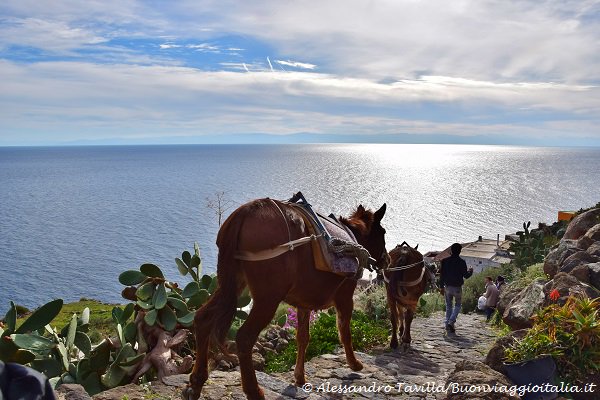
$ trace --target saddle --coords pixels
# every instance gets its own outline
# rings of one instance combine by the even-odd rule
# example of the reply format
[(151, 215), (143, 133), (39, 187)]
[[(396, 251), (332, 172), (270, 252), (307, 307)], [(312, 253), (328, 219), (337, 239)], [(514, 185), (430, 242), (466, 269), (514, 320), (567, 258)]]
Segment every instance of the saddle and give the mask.
[(364, 268), (368, 265), (369, 252), (358, 244), (352, 232), (332, 214), (327, 217), (313, 211), (312, 206), (307, 202), (302, 193), (298, 192), (286, 203), (295, 209), (301, 215), (310, 234), (315, 235), (318, 239), (311, 242), (315, 266), (319, 270), (330, 272), (346, 277), (360, 279)]

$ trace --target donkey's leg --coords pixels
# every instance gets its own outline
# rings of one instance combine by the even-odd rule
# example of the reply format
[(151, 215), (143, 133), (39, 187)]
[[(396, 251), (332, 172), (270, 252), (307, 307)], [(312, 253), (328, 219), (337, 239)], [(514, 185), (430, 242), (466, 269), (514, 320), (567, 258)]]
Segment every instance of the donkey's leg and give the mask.
[(249, 400), (260, 400), (264, 399), (264, 394), (261, 388), (259, 388), (254, 369), (252, 359), (252, 349), (257, 340), (259, 334), (269, 323), (273, 317), (279, 304), (279, 300), (260, 298), (255, 298), (251, 311), (247, 319), (238, 331), (236, 338), (237, 349), (241, 373), (243, 390)]
[(297, 387), (305, 384), (305, 372), (304, 365), (307, 347), (310, 339), (309, 332), (310, 310), (301, 308), (297, 308), (297, 333), (296, 337), (297, 341), (297, 354), (296, 363), (294, 371), (294, 375)]
[(353, 294), (356, 283), (352, 285), (342, 285), (336, 294), (334, 301), (334, 303), (337, 313), (337, 324), (340, 340), (342, 343), (345, 351), (347, 363), (352, 370), (357, 371), (364, 369), (362, 363), (356, 359), (353, 348), (352, 343), (350, 325), (353, 307)]
[(392, 328), (392, 336), (390, 346), (392, 349), (396, 349), (398, 346), (398, 338), (397, 334), (398, 328), (398, 311), (396, 301), (388, 292), (387, 295), (387, 301), (388, 307), (390, 311), (390, 317)]
[(397, 312), (399, 323), (399, 327), (398, 331), (400, 337), (403, 337), (405, 329), (405, 313), (406, 307), (402, 304), (399, 302), (396, 303), (397, 308)]
[(189, 385), (184, 389), (182, 394), (184, 399), (189, 400), (194, 400), (199, 398), (202, 388), (208, 377), (208, 355), (209, 339), (211, 331), (211, 324), (212, 320), (205, 309), (200, 309), (196, 314), (194, 320), (196, 351), (196, 359), (189, 380)]
[(403, 348), (407, 349), (410, 345), (411, 341), (411, 336), (410, 332), (411, 328), (411, 324), (417, 307), (412, 305), (405, 308), (404, 319), (404, 331), (402, 337)]

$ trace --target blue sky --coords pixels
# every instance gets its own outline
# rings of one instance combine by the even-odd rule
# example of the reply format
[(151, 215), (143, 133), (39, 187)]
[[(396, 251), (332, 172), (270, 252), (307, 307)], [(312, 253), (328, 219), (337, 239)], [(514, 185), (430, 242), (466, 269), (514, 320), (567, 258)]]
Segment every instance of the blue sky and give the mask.
[(10, 0), (0, 3), (0, 146), (83, 143), (164, 143), (207, 142), (262, 141), (294, 141), (300, 137), (328, 141), (420, 142), (503, 143), (546, 145), (600, 145), (600, 1), (487, 1), (477, 0), (435, 1), (402, 0), (384, 1), (144, 1), (124, 0), (86, 1), (64, 0), (48, 1)]

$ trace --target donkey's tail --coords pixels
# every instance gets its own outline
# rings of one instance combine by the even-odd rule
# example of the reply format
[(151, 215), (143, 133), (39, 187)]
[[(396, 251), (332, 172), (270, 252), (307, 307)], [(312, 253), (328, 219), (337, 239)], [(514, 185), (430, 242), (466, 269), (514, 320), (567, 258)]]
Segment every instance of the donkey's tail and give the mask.
[(243, 207), (232, 213), (223, 224), (217, 236), (217, 245), (219, 249), (217, 271), (218, 287), (205, 305), (199, 310), (195, 320), (204, 324), (210, 324), (210, 343), (217, 347), (225, 354), (229, 354), (225, 345), (225, 340), (234, 318), (237, 308), (237, 299), (246, 284), (243, 275), (238, 267), (239, 261), (234, 258), (239, 234), (244, 218)]

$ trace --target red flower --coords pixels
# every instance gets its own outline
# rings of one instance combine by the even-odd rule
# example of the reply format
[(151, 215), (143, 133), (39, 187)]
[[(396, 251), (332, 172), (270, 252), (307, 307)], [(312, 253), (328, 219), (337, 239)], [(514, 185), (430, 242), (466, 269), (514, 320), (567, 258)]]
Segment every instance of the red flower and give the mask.
[(549, 296), (551, 300), (555, 301), (559, 299), (560, 298), (560, 294), (558, 290), (557, 289), (553, 289), (550, 293)]

